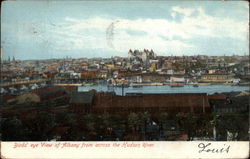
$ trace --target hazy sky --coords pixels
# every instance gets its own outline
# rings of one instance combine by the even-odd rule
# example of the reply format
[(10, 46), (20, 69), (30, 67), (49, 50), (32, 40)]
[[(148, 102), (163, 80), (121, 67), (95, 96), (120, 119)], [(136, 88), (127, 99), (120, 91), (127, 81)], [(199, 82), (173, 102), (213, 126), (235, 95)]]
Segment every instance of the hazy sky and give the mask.
[(122, 1), (117, 1), (53, 1), (6, 1), (2, 3), (1, 34), (1, 44), (3, 53), (5, 58), (14, 56), (18, 59), (35, 59), (58, 58), (69, 56), (74, 58), (87, 57), (98, 57), (127, 56), (128, 49), (153, 49), (157, 55), (195, 55), (199, 54), (210, 55), (229, 55), (236, 54), (241, 55), (248, 54), (248, 37), (249, 39), (248, 24), (249, 14), (248, 2), (244, 1), (157, 1)]

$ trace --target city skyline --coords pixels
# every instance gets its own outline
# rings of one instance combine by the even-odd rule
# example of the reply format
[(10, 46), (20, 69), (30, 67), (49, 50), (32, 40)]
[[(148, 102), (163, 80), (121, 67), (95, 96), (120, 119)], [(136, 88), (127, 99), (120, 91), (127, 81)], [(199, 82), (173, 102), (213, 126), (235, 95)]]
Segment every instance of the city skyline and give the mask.
[[(84, 59), (94, 60), (95, 59), (111, 59), (116, 58), (129, 59), (129, 55), (128, 54), (123, 56), (119, 56), (101, 57), (73, 57), (66, 55), (63, 57), (57, 57), (47, 58), (37, 59), (19, 59), (14, 56), (10, 57), (12, 56), (5, 57), (4, 59), (1, 60), (6, 61), (36, 61), (53, 60), (58, 60), (69, 59), (73, 60)], [(213, 57), (219, 57), (217, 58), (226, 57), (241, 57), (250, 56), (248, 55), (236, 55), (238, 54), (229, 55), (223, 54), (225, 55), (211, 55), (213, 56), (207, 55), (198, 54), (196, 55), (170, 55), (164, 56), (155, 54), (157, 58), (166, 58), (173, 57), (171, 58), (178, 57), (176, 58), (185, 57), (189, 58), (204, 57), (210, 58)], [(137, 50), (140, 51), (142, 52), (142, 50)]]
[(89, 58), (98, 57), (108, 58), (112, 56), (118, 56), (127, 57), (127, 53), (129, 49), (153, 49), (157, 55), (166, 56), (181, 56), (204, 55), (215, 56), (245, 55), (249, 53), (248, 42), (248, 19), (249, 15), (248, 10), (248, 3), (243, 1), (238, 2), (234, 1), (224, 2), (216, 1), (195, 2), (191, 1), (187, 2), (161, 1), (154, 2), (150, 1), (108, 1), (104, 2), (98, 1), (91, 2), (83, 1), (84, 2), (75, 1), (71, 2), (67, 1), (41, 1), (37, 2), (29, 1), (19, 1), (14, 3), (10, 1), (4, 1), (2, 7), (1, 30), (1, 42), (3, 54), (3, 58), (14, 57), (21, 60), (36, 59), (63, 58), (67, 56), (74, 58), (81, 58), (85, 57)]

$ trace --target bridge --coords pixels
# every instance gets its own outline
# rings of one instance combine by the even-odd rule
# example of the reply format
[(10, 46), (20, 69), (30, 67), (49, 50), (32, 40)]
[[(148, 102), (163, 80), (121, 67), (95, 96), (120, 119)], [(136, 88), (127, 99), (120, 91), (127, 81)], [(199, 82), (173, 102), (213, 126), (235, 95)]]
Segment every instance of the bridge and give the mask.
[(7, 87), (17, 86), (20, 85), (24, 85), (37, 83), (41, 83), (46, 82), (51, 80), (49, 79), (36, 79), (34, 80), (23, 80), (12, 82), (8, 82), (2, 83), (1, 82), (0, 87), (6, 88)]
[(18, 86), (32, 84), (37, 84), (45, 82), (49, 82), (49, 81), (53, 82), (60, 81), (75, 81), (73, 82), (79, 81), (84, 82), (82, 81), (91, 80), (96, 80), (105, 79), (103, 78), (79, 78), (81, 79), (67, 78), (58, 77), (54, 78), (43, 79), (27, 80), (20, 80), (13, 82), (9, 82), (1, 83), (0, 86), (1, 88), (5, 88)]

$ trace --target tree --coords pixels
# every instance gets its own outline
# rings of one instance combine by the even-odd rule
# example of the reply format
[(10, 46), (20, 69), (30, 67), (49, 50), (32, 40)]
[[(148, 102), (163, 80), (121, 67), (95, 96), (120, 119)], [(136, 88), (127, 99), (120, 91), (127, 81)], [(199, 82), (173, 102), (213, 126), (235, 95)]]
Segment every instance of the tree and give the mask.
[(144, 137), (143, 137), (145, 141), (146, 135), (145, 137), (147, 130), (146, 129), (148, 124), (150, 121), (150, 114), (147, 112), (142, 112), (144, 113), (139, 113), (139, 124), (142, 128)]
[(25, 122), (25, 126), (29, 131), (29, 140), (37, 140), (39, 141), (50, 140), (52, 137), (50, 133), (53, 128), (55, 125), (55, 118), (54, 114), (49, 113), (44, 111), (40, 111), (38, 112), (32, 116), (27, 117)]
[(63, 121), (64, 124), (69, 126), (73, 127), (77, 125), (77, 115), (73, 113), (67, 113), (65, 116), (65, 121)]
[(187, 114), (182, 113), (178, 113), (176, 116), (178, 121), (179, 127), (181, 128), (188, 134), (189, 140), (193, 140), (192, 139), (196, 134), (197, 129), (198, 131), (197, 123), (198, 119), (197, 116), (191, 113), (185, 113)]
[(4, 120), (1, 122), (2, 138), (3, 141), (19, 141), (26, 140), (27, 130), (25, 129), (21, 120), (14, 116), (14, 117), (9, 118), (5, 119), (1, 119)]
[(163, 130), (164, 124), (166, 124), (168, 120), (169, 116), (170, 115), (166, 112), (161, 112), (158, 118), (159, 124), (160, 126), (160, 130)]
[(85, 120), (82, 115), (77, 115), (73, 113), (65, 113), (61, 119), (62, 121), (58, 124), (68, 126), (70, 127), (67, 137), (67, 140), (74, 141), (78, 141), (85, 140), (85, 131), (84, 131), (86, 126), (85, 125)]
[(102, 125), (101, 123), (103, 131), (100, 133), (103, 133), (99, 135), (103, 135), (102, 136), (104, 135), (107, 136), (111, 136), (111, 135), (113, 131), (114, 123), (111, 118), (111, 115), (106, 113), (101, 116)]
[[(220, 115), (219, 120), (217, 120), (218, 139), (219, 140), (225, 141), (228, 140), (248, 140), (248, 115), (246, 114), (241, 114), (233, 113), (235, 114), (229, 113), (225, 113)], [(228, 138), (228, 134), (231, 134), (230, 138)]]
[(220, 119), (220, 115), (219, 115), (215, 113), (213, 113), (212, 116), (213, 118), (210, 122), (210, 123), (213, 128), (214, 141), (215, 140), (217, 140), (217, 135), (218, 137), (217, 132), (217, 128), (220, 122), (221, 122)]
[(184, 122), (185, 118), (185, 114), (183, 113), (178, 113), (176, 114), (176, 118), (178, 125), (178, 129), (180, 129)]
[(88, 114), (84, 115), (84, 121), (85, 119), (84, 126), (86, 127), (85, 130), (85, 134), (86, 140), (98, 140), (97, 133), (97, 129), (98, 131), (97, 127), (98, 127), (97, 123), (98, 117), (97, 119), (97, 115), (93, 114)]
[(127, 118), (128, 119), (128, 123), (129, 127), (133, 130), (131, 131), (134, 132), (138, 131), (138, 127), (140, 122), (139, 115), (133, 112), (129, 114)]
[(202, 115), (197, 115), (197, 122), (196, 126), (197, 126), (196, 136), (199, 137), (204, 137), (211, 138), (213, 133), (213, 125), (211, 123), (212, 115), (210, 114), (200, 114)]
[(161, 135), (164, 128), (164, 124), (165, 126), (169, 118), (169, 114), (166, 112), (161, 112), (159, 116), (158, 115), (158, 120), (160, 127), (160, 133), (159, 131), (160, 135)]
[(112, 126), (116, 134), (116, 137), (121, 138), (122, 138), (125, 132), (126, 126), (126, 119), (123, 115), (117, 114), (113, 114), (111, 117), (112, 125), (114, 126)]
[(113, 114), (111, 117), (111, 121), (113, 121), (113, 123), (112, 124), (114, 129), (125, 129), (126, 122), (126, 118), (123, 118), (125, 117), (119, 114)]

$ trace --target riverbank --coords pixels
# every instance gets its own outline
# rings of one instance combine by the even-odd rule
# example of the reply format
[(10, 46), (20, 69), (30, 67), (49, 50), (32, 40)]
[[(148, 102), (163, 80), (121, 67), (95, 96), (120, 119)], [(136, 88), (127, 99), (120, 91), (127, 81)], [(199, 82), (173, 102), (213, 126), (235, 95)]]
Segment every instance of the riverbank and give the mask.
[(142, 86), (136, 87), (130, 86), (122, 88), (123, 87), (108, 87), (107, 85), (103, 84), (98, 84), (100, 85), (86, 86), (79, 86), (78, 89), (79, 92), (92, 90), (94, 89), (99, 92), (114, 92), (118, 95), (122, 95), (122, 91), (124, 91), (124, 95), (127, 93), (175, 93), (205, 93), (210, 94), (226, 92), (240, 92), (249, 90), (249, 86), (240, 86), (222, 85), (200, 85), (197, 87), (192, 86), (194, 85), (185, 85), (182, 87), (172, 87), (169, 85), (162, 85), (158, 86), (156, 85), (152, 86), (146, 85), (148, 86)]
[[(196, 85), (200, 86), (215, 85), (219, 85), (236, 86), (250, 86), (250, 83), (244, 82), (246, 83), (237, 83), (239, 84), (231, 83), (217, 83), (215, 82), (211, 83), (207, 83), (201, 82), (203, 83), (184, 83), (181, 85)], [(137, 87), (135, 86), (156, 86), (171, 85), (171, 83), (152, 82), (148, 83), (132, 83), (129, 84), (127, 83), (123, 85), (134, 87), (133, 86)], [(92, 83), (58, 83), (53, 85), (58, 86), (93, 86), (97, 84)], [(121, 87), (122, 85), (123, 84), (111, 85), (113, 84), (109, 85), (110, 86), (117, 87)]]

